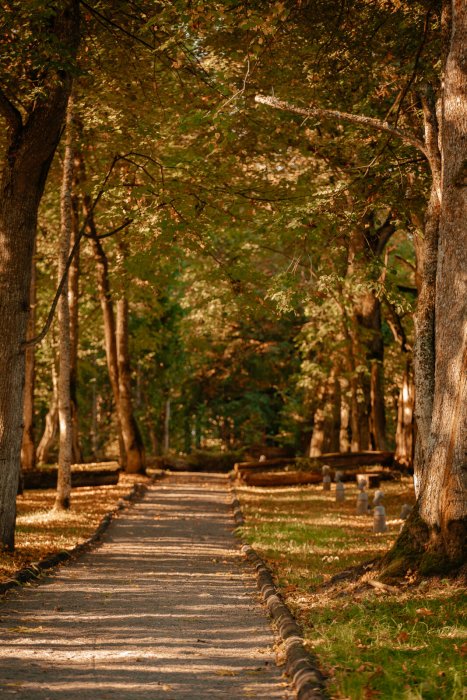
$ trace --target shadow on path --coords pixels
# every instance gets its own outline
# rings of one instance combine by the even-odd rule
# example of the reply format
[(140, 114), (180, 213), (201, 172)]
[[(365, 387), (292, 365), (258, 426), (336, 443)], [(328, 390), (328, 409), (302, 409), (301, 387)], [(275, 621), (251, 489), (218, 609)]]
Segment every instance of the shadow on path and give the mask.
[(57, 574), (9, 596), (0, 610), (0, 683), (1, 697), (60, 700), (150, 699), (255, 698), (284, 699), (292, 697), (274, 661), (273, 640), (264, 609), (259, 605), (253, 575), (244, 563), (234, 536), (226, 479), (220, 475), (174, 475), (151, 487), (144, 500), (112, 523), (100, 548), (61, 568)]

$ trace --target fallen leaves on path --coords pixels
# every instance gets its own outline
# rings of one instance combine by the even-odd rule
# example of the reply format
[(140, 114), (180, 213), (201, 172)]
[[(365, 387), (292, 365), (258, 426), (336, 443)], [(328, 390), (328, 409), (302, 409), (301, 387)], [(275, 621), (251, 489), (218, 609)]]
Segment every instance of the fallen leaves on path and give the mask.
[(0, 582), (8, 581), (18, 571), (60, 551), (71, 549), (91, 536), (96, 529), (103, 516), (116, 508), (119, 501), (130, 492), (136, 482), (147, 482), (148, 478), (143, 476), (122, 474), (117, 485), (79, 488), (73, 490), (70, 510), (58, 512), (53, 510), (56, 493), (54, 489), (40, 490), (28, 490), (17, 498), (17, 515), (16, 548), (14, 553), (0, 553)]

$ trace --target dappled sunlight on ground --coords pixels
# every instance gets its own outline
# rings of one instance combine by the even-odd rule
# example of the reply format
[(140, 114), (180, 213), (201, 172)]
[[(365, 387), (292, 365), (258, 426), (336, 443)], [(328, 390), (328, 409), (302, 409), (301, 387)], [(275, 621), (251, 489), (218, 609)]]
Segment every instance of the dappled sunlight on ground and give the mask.
[(66, 549), (70, 549), (82, 542), (92, 535), (103, 516), (108, 512), (116, 508), (118, 501), (130, 492), (135, 482), (149, 482), (146, 476), (121, 474), (117, 485), (93, 487), (84, 487), (73, 489), (70, 509), (66, 511), (57, 511), (53, 509), (56, 493), (54, 489), (40, 490), (28, 490), (17, 498), (17, 513), (16, 548), (14, 553), (0, 553), (0, 582), (9, 579), (18, 569), (38, 561), (48, 555)]
[(183, 484), (174, 477), (153, 487), (145, 500), (115, 520), (108, 531), (103, 545), (74, 564), (61, 567), (58, 577), (50, 576), (39, 586), (11, 595), (2, 613), (1, 629), (4, 643), (0, 651), (0, 678), (4, 679), (3, 689), (13, 691), (18, 698), (78, 700), (116, 698), (127, 700), (162, 698), (172, 699), (213, 697), (283, 699), (290, 697), (275, 661), (272, 637), (264, 610), (258, 604), (254, 578), (245, 565), (234, 536), (226, 480), (197, 475)]
[(402, 587), (375, 587), (366, 582), (376, 577), (371, 568), (355, 581), (341, 580), (329, 583), (334, 575), (383, 554), (395, 540), (403, 522), (399, 517), (402, 504), (415, 502), (411, 479), (403, 477), (400, 482), (382, 482), (389, 531), (374, 535), (372, 508), (367, 515), (355, 515), (357, 487), (347, 483), (345, 503), (336, 503), (334, 493), (323, 492), (321, 486), (262, 488), (239, 486), (238, 491), (245, 517), (242, 534), (267, 561), (285, 599), (304, 628), (308, 647), (318, 658), (329, 679), (329, 696), (341, 700), (363, 700), (372, 697), (393, 700), (436, 700), (442, 697), (459, 700), (465, 697), (463, 685), (463, 660), (467, 652), (467, 630), (462, 624), (465, 607), (465, 593), (461, 581), (444, 579), (423, 580), (416, 585), (410, 576)]

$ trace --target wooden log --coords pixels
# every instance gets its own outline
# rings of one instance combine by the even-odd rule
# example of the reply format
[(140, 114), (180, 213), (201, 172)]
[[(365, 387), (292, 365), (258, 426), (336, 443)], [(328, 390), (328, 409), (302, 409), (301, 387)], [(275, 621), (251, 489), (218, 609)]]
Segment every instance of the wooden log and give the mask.
[(392, 466), (395, 453), (387, 451), (363, 451), (361, 452), (337, 453), (330, 453), (324, 454), (317, 458), (322, 464), (327, 464), (336, 469), (345, 469), (358, 468), (362, 466), (371, 466), (375, 465), (388, 466)]
[(364, 452), (340, 453), (326, 453), (318, 457), (309, 459), (301, 457), (280, 458), (263, 461), (239, 462), (234, 465), (234, 470), (236, 474), (246, 471), (263, 471), (267, 470), (280, 469), (289, 465), (314, 470), (320, 469), (323, 465), (327, 465), (334, 469), (344, 470), (360, 470), (361, 467), (378, 465), (385, 466), (392, 466), (394, 454), (393, 452), (373, 451), (362, 451)]
[(243, 472), (242, 481), (248, 485), (255, 486), (286, 486), (295, 485), (316, 484), (321, 482), (322, 478), (321, 474), (317, 473), (302, 471), (292, 471), (288, 472), (271, 472), (255, 473)]
[[(110, 465), (101, 467), (94, 465), (73, 465), (71, 475), (72, 488), (92, 486), (113, 485), (118, 484), (120, 469), (117, 463), (110, 463)], [(27, 470), (23, 474), (25, 489), (54, 489), (57, 485), (57, 467), (49, 467), (44, 469)]]
[(237, 473), (244, 469), (249, 469), (253, 470), (258, 469), (263, 470), (265, 469), (280, 468), (284, 467), (288, 465), (295, 465), (297, 458), (293, 457), (282, 457), (280, 458), (268, 459), (262, 462), (258, 460), (246, 462), (235, 463), (234, 467), (234, 471)]

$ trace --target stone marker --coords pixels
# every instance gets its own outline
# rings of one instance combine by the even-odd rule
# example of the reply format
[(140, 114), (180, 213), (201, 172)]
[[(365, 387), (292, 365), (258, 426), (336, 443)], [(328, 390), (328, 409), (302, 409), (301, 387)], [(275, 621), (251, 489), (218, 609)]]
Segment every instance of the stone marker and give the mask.
[(356, 511), (358, 515), (368, 515), (368, 494), (362, 490), (357, 497), (357, 506)]
[(267, 458), (266, 459), (266, 455), (262, 454), (259, 458), (259, 462), (265, 462)]
[(401, 508), (400, 517), (400, 519), (404, 520), (408, 517), (412, 510), (412, 506), (408, 504), (403, 504)]
[(331, 477), (329, 474), (325, 474), (323, 477), (323, 491), (330, 491), (331, 489)]
[(341, 481), (343, 477), (343, 472), (341, 471), (336, 471), (335, 474), (335, 479), (336, 483), (342, 482)]
[(356, 477), (358, 490), (359, 489), (362, 491), (369, 486), (369, 482), (368, 478), (366, 474), (357, 474)]
[(331, 467), (328, 465), (323, 465), (322, 468), (322, 472), (323, 476), (325, 475), (329, 475), (331, 471)]
[(336, 484), (336, 489), (335, 494), (336, 502), (343, 502), (345, 499), (345, 488), (343, 483), (339, 481)]
[(375, 506), (381, 506), (382, 502), (384, 498), (384, 491), (377, 489), (374, 495), (373, 502), (374, 507)]
[(386, 516), (385, 509), (383, 505), (379, 505), (374, 508), (374, 512), (373, 533), (383, 533), (387, 531)]

